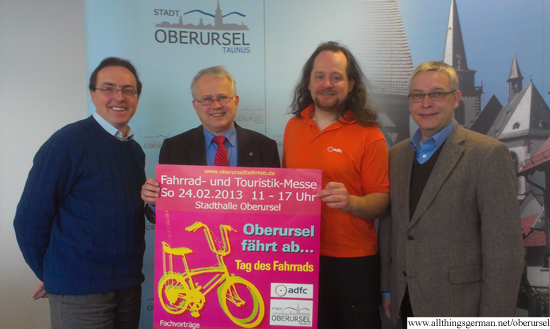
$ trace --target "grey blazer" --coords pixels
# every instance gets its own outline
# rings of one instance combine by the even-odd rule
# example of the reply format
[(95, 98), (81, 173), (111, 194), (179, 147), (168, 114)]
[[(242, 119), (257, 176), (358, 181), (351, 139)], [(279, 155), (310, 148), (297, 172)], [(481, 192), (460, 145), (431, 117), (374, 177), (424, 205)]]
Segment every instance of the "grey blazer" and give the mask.
[(517, 183), (508, 149), (505, 145), (489, 137), (465, 129), (455, 122), (455, 126), (445, 143), (412, 217), (409, 213), (409, 201), (410, 181), (414, 152), (407, 139), (390, 148), (390, 191), (391, 209), (389, 215), (380, 220), (379, 242), (382, 261), (382, 290), (390, 291), (392, 320), (397, 321), (403, 296), (407, 286), (414, 316), (430, 317), (439, 316), (471, 317), (480, 316), (514, 316), (523, 265), (523, 247), (517, 193)]

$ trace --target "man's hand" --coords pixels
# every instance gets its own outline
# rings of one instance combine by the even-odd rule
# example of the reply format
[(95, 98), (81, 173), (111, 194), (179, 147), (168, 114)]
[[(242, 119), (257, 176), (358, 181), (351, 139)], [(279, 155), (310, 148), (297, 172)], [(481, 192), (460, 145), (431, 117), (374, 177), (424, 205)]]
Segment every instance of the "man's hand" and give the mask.
[(40, 283), (36, 289), (32, 292), (31, 297), (34, 301), (35, 300), (42, 298), (47, 298), (49, 297), (47, 292), (45, 291), (43, 282), (40, 282)]
[(391, 320), (391, 306), (390, 297), (385, 297), (383, 296), (381, 301), (381, 305), (383, 310), (386, 317)]
[(350, 196), (346, 188), (343, 183), (335, 182), (329, 182), (323, 190), (319, 192), (316, 196), (322, 199), (322, 201), (326, 203), (329, 208), (339, 209), (343, 212), (347, 212), (350, 211)]
[(357, 217), (363, 219), (372, 219), (381, 217), (386, 214), (389, 204), (389, 196), (387, 192), (383, 193), (371, 193), (360, 196), (352, 195), (349, 194), (344, 184), (339, 182), (329, 182), (322, 191), (318, 192), (316, 196), (322, 199), (322, 201), (326, 203), (329, 208), (339, 209), (343, 212), (348, 212)]
[(142, 200), (152, 206), (155, 206), (156, 202), (156, 198), (160, 197), (159, 191), (160, 193), (160, 189), (158, 181), (157, 181), (152, 178), (148, 178), (142, 187), (141, 194), (141, 196)]

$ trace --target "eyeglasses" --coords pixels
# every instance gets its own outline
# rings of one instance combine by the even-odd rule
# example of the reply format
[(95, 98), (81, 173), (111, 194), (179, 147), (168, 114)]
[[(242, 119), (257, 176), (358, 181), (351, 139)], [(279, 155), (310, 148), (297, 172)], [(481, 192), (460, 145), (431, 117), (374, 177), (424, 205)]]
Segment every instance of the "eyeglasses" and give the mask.
[(134, 97), (137, 95), (137, 91), (135, 89), (131, 88), (118, 89), (113, 87), (106, 87), (102, 88), (96, 88), (93, 90), (101, 90), (104, 94), (108, 96), (112, 96), (116, 95), (119, 91), (124, 95), (127, 96)]
[(443, 91), (437, 91), (429, 93), (424, 94), (422, 93), (417, 93), (409, 94), (408, 97), (410, 101), (415, 103), (422, 102), (424, 99), (426, 95), (428, 95), (432, 101), (437, 101), (445, 99), (449, 94), (456, 92), (456, 90), (452, 90), (447, 92)]
[(218, 96), (218, 98), (209, 97), (205, 97), (199, 100), (196, 99), (194, 100), (200, 103), (204, 106), (208, 106), (212, 104), (217, 101), (218, 102), (221, 104), (227, 104), (231, 99), (235, 97), (235, 95), (230, 97), (229, 96), (221, 95), (222, 96)]

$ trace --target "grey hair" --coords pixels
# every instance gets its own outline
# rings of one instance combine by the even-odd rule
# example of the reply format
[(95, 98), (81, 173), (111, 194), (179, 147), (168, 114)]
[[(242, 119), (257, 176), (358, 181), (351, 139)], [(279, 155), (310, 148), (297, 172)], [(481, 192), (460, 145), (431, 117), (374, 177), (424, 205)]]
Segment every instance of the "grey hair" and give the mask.
[(221, 66), (215, 66), (207, 68), (201, 70), (196, 74), (191, 83), (191, 90), (194, 99), (196, 95), (196, 85), (199, 79), (204, 75), (209, 75), (209, 76), (221, 79), (227, 78), (230, 82), (232, 86), (233, 95), (236, 95), (237, 90), (236, 89), (236, 82), (233, 76), (229, 73), (225, 67)]

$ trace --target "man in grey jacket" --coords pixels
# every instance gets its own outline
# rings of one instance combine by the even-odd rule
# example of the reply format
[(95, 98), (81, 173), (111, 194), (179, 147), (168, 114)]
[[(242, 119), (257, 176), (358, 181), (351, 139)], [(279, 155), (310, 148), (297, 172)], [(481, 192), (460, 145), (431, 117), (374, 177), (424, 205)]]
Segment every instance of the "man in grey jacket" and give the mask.
[(410, 81), (409, 108), (412, 117), (420, 129), (409, 139), (399, 143), (390, 149), (390, 188), (391, 214), (380, 221), (380, 251), (382, 258), (382, 289), (391, 293), (383, 298), (383, 308), (387, 317), (396, 322), (400, 314), (405, 325), (406, 318), (411, 316), (434, 317), (514, 316), (523, 264), (523, 248), (517, 194), (517, 183), (508, 149), (505, 145), (491, 138), (463, 128), (453, 118), (453, 111), (459, 106), (461, 94), (456, 73), (453, 68), (441, 62), (421, 63), (413, 72)]

